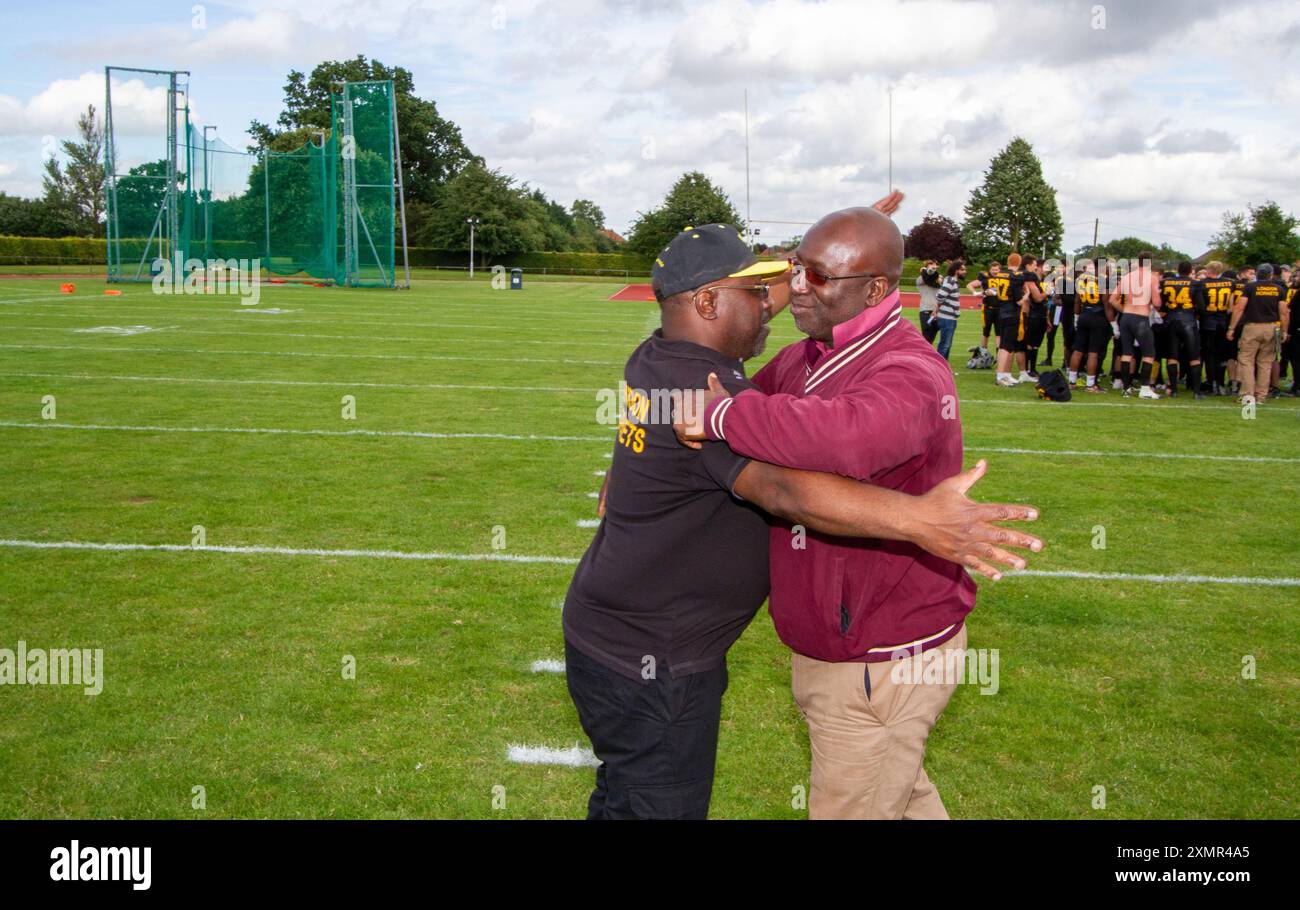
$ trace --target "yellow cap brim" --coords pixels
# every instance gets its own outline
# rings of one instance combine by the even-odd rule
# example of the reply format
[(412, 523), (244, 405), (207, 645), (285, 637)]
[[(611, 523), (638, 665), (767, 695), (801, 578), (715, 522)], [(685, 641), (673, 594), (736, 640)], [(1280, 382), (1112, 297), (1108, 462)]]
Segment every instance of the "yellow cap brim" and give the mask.
[(789, 268), (789, 263), (784, 260), (760, 260), (742, 270), (728, 275), (729, 278), (777, 275), (786, 272)]

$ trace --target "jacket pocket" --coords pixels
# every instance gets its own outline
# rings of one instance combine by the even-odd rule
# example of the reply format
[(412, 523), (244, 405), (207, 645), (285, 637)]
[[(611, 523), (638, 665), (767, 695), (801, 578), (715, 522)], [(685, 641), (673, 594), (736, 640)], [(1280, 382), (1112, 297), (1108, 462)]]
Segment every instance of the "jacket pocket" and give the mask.
[(852, 617), (852, 606), (845, 597), (844, 582), (846, 560), (842, 557), (834, 557), (828, 571), (823, 577), (823, 587), (819, 594), (819, 601), (827, 612), (832, 630), (840, 636), (846, 635), (851, 625)]

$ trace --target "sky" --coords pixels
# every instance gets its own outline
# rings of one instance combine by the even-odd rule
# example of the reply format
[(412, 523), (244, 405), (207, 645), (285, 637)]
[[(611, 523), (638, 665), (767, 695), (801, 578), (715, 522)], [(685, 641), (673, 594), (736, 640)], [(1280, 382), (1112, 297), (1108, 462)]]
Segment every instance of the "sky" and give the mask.
[[(503, 2), (368, 0), (18, 2), (7, 0), (0, 38), (0, 191), (38, 196), (43, 159), (75, 131), (76, 115), (91, 103), (103, 109), (105, 65), (188, 70), (194, 123), (216, 125), (223, 140), (242, 148), (249, 120), (274, 121), (287, 71), (360, 54), (411, 70), (417, 92), (460, 126), (472, 152), (564, 204), (587, 197), (604, 209), (609, 227), (625, 234), (638, 213), (655, 207), (682, 172), (699, 169), (721, 186), (768, 240), (786, 239), (826, 212), (879, 199), (890, 188), (890, 98), (892, 94), (892, 183), (908, 195), (896, 218), (905, 231), (931, 210), (962, 221), (962, 209), (993, 156), (1017, 135), (1033, 144), (1061, 208), (1067, 250), (1091, 243), (1096, 218), (1101, 240), (1133, 234), (1198, 255), (1207, 249), (1225, 213), (1273, 199), (1292, 214), (1300, 210), (1300, 3), (1267, 0), (1232, 3), (1177, 0), (1102, 3), (1044, 0), (787, 0)], [(125, 132), (149, 93), (122, 90), (120, 122)], [(745, 95), (749, 113), (749, 182), (745, 165)]]

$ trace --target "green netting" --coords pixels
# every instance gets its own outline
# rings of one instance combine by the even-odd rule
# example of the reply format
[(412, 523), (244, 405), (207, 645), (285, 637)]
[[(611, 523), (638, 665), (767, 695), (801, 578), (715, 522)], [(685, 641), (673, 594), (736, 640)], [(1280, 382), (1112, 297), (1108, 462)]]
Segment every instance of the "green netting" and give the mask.
[(278, 275), (302, 274), (331, 281), (338, 278), (334, 238), (337, 228), (336, 204), (337, 160), (336, 144), (332, 135), (319, 146), (311, 142), (290, 152), (269, 152), (260, 164), (256, 176), (262, 180), (269, 223), (265, 264), (269, 271)]
[[(398, 164), (395, 155), (395, 110), (392, 82), (341, 83), (331, 100), (331, 128), (293, 151), (240, 151), (205, 129), (189, 124), (184, 84), (178, 86), (175, 73), (149, 74), (164, 95), (158, 120), (136, 125), (140, 134), (156, 143), (141, 142), (133, 157), (141, 160), (128, 171), (114, 132), (113, 103), (127, 93), (118, 70), (108, 71), (109, 281), (149, 280), (152, 261), (179, 253), (183, 263), (257, 259), (268, 274), (318, 279), (351, 286), (395, 286)], [(148, 160), (162, 133), (163, 157)], [(137, 100), (150, 86), (128, 86)]]
[(106, 125), (105, 162), (106, 184), (106, 233), (108, 240), (108, 280), (148, 280), (153, 259), (170, 257), (174, 249), (177, 227), (170, 216), (179, 211), (178, 183), (184, 179), (177, 159), (177, 124), (184, 119), (182, 87), (177, 83), (180, 74), (111, 68), (106, 71)]
[[(394, 143), (393, 85), (390, 80), (342, 84), (340, 92), (332, 96), (333, 135), (339, 137), (341, 170), (342, 255), (339, 265), (339, 283), (392, 286), (394, 282), (396, 210)], [(346, 205), (347, 199), (355, 199), (355, 205)]]
[(205, 260), (262, 259), (265, 266), (267, 217), (265, 209), (266, 194), (259, 181), (261, 164), (258, 157), (235, 149), (214, 135), (205, 136), (191, 127), (189, 131), (189, 199), (193, 202), (186, 209), (182, 246), (189, 257)]

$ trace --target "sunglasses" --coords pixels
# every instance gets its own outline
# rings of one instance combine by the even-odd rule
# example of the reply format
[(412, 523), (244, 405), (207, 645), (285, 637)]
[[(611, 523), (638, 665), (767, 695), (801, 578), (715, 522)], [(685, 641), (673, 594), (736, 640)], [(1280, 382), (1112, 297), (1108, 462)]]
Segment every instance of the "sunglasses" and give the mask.
[(829, 276), (809, 268), (794, 257), (788, 257), (787, 261), (791, 269), (791, 280), (802, 274), (810, 285), (823, 288), (828, 282), (860, 278), (875, 278), (880, 276), (869, 274), (838, 276)]
[(710, 290), (735, 290), (754, 291), (758, 293), (760, 300), (765, 302), (769, 299), (770, 293), (768, 285), (764, 284), (737, 286), (731, 285), (719, 285), (700, 288), (699, 291)]

